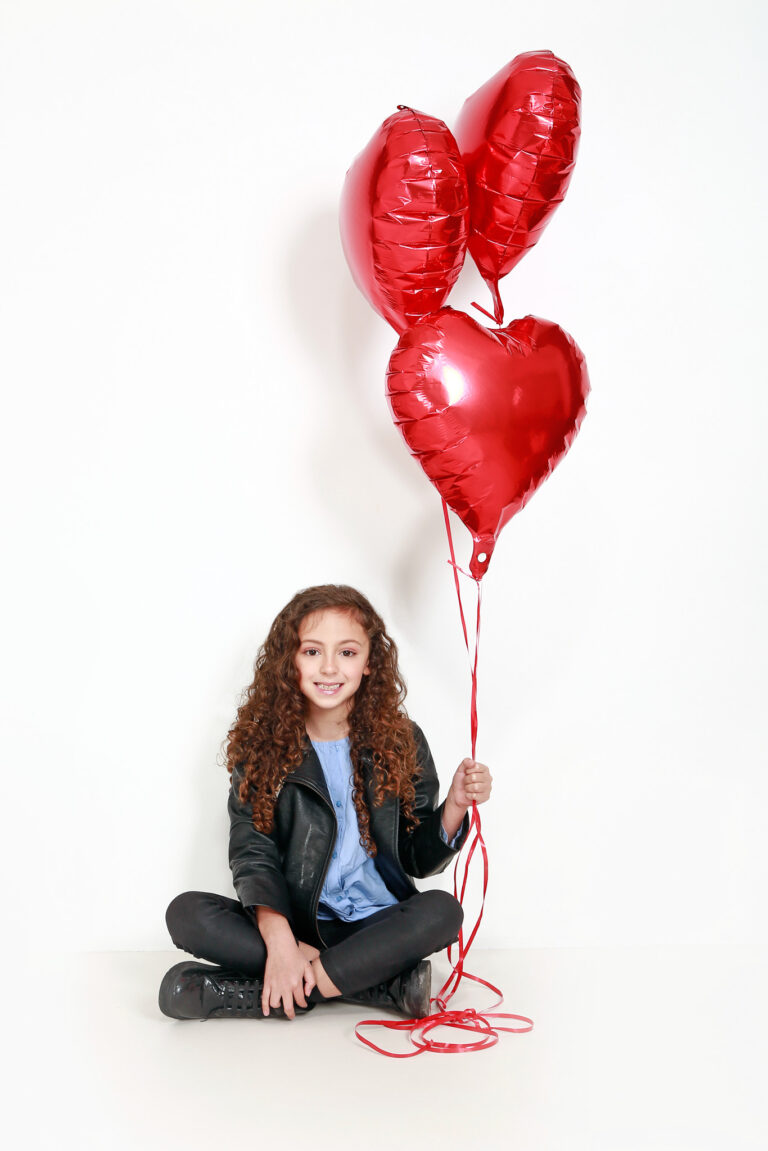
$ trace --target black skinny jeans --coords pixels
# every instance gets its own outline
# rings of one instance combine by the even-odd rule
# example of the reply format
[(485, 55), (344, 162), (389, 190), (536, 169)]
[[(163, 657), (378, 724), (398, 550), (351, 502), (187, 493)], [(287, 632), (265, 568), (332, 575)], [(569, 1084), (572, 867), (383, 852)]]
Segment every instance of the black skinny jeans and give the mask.
[[(385, 981), (414, 966), (423, 958), (448, 946), (457, 940), (464, 913), (457, 899), (445, 892), (431, 889), (378, 912), (365, 919), (349, 923), (337, 919), (321, 921), (320, 929), (328, 946), (321, 950), (323, 966), (328, 976), (344, 995), (351, 995)], [(166, 913), (166, 920), (171, 937), (176, 946), (198, 957), (250, 977), (262, 978), (267, 956), (265, 944), (253, 920), (238, 901), (212, 893), (186, 892), (173, 899)]]

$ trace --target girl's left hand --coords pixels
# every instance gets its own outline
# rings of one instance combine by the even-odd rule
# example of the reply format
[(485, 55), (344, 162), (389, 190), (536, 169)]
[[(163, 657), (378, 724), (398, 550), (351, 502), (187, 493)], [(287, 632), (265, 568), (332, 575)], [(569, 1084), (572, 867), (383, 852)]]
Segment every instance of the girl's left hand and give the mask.
[(487, 766), (471, 759), (465, 758), (457, 769), (449, 790), (449, 797), (457, 807), (468, 808), (473, 802), (479, 804), (486, 802), (490, 797), (492, 786), (492, 776)]

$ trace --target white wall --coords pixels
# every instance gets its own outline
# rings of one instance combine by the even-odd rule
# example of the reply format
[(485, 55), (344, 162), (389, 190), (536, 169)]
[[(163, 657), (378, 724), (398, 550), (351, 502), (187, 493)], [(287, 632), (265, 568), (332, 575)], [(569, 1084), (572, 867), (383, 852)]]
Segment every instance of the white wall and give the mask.
[[(569, 458), (501, 537), (485, 586), (479, 753), (496, 773), (494, 801), (484, 810), (492, 883), (482, 942), (486, 947), (765, 940), (755, 906), (764, 884), (766, 479), (762, 456), (767, 409), (762, 355), (765, 149), (759, 6), (748, 3), (522, 3), (394, 0), (389, 5), (288, 0), (281, 5), (205, 0), (105, 3), (4, 0), (0, 9), (0, 260), (6, 640), (3, 872), (27, 942), (70, 948), (165, 948), (164, 904), (188, 886), (230, 891), (224, 806), (227, 778), (216, 759), (258, 645), (275, 613), (297, 588), (326, 580), (357, 583), (380, 608), (401, 645), (413, 713), (428, 733), (445, 782), (468, 746), (468, 683), (438, 498), (396, 436), (383, 396), (383, 373), (396, 337), (357, 293), (342, 257), (335, 216), (345, 169), (379, 123), (403, 102), (454, 122), (464, 98), (516, 53), (546, 46), (571, 63), (584, 89), (583, 145), (568, 197), (536, 249), (502, 284), (508, 319), (533, 311), (569, 329), (586, 353), (594, 386), (588, 416)], [(467, 267), (451, 304), (488, 301), (478, 277)]]

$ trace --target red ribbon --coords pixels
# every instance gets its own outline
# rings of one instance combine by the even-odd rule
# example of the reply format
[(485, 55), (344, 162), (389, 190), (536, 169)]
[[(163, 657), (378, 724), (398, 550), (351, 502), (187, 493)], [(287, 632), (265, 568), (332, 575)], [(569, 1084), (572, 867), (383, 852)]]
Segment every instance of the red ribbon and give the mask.
[[(463, 906), (473, 856), (479, 846), (483, 863), (483, 879), (480, 911), (470, 933), (465, 939), (463, 925), (459, 935), (457, 961), (453, 964), (452, 946), (448, 950), (449, 960), (453, 965), (448, 978), (438, 993), (429, 1003), (437, 1008), (426, 1018), (401, 1020), (362, 1020), (355, 1027), (357, 1039), (379, 1053), (392, 1058), (410, 1058), (427, 1051), (442, 1053), (458, 1053), (478, 1051), (495, 1045), (499, 1039), (499, 1032), (523, 1033), (531, 1031), (534, 1025), (531, 1019), (521, 1015), (495, 1012), (503, 1002), (502, 992), (489, 982), (464, 970), (464, 963), (482, 922), (489, 874), (488, 857), (477, 805), (473, 804), (460, 887), (458, 883), (459, 864), (464, 852), (457, 858), (454, 870), (454, 895)], [(470, 654), (472, 683), (470, 718), (472, 759), (476, 758), (477, 724), (477, 675), (481, 606), (481, 584), (477, 578), (477, 606), (474, 651), (471, 655), (458, 574), (468, 575), (456, 563), (447, 505), (443, 500), (443, 508), (461, 620), (466, 647)], [(448, 1005), (463, 980), (468, 980), (486, 987), (497, 996), (497, 1000), (483, 1013), (474, 1009), (450, 1010)], [(406, 1033), (414, 1050), (397, 1053), (382, 1048), (359, 1032), (363, 1027), (378, 1027)], [(431, 1033), (440, 1026), (477, 1034), (480, 1038), (467, 1042), (447, 1042), (431, 1038)], [(519, 1027), (505, 1026), (495, 1021), (503, 1019), (517, 1021), (525, 1025)]]

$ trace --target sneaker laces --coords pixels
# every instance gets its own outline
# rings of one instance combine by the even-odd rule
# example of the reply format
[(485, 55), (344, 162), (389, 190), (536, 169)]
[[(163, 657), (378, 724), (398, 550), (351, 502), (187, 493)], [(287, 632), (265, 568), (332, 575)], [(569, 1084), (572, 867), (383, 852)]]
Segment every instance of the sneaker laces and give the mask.
[(252, 1012), (255, 1006), (260, 1007), (261, 985), (259, 981), (250, 979), (229, 977), (230, 978), (219, 978), (218, 981), (224, 993), (224, 999), (220, 1010), (228, 1013), (245, 1012)]

